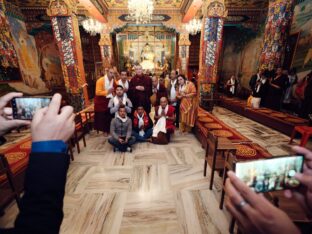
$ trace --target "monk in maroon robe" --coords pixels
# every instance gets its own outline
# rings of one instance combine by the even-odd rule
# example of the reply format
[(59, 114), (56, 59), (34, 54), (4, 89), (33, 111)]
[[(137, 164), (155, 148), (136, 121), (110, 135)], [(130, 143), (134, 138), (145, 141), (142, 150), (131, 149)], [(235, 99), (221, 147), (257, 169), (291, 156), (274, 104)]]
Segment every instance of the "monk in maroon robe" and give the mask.
[(137, 67), (136, 65), (136, 74), (131, 80), (129, 86), (129, 90), (128, 92), (131, 100), (133, 104), (133, 108), (134, 110), (139, 106), (143, 106), (147, 113), (149, 114), (151, 109), (150, 97), (152, 94), (152, 83), (151, 79), (143, 74), (143, 72), (142, 68), (139, 64)]
[(150, 99), (153, 106), (155, 107), (160, 105), (160, 100), (162, 97), (166, 97), (168, 100), (167, 90), (164, 84), (160, 83), (159, 79), (155, 76), (153, 77), (152, 78), (152, 93), (153, 93)]

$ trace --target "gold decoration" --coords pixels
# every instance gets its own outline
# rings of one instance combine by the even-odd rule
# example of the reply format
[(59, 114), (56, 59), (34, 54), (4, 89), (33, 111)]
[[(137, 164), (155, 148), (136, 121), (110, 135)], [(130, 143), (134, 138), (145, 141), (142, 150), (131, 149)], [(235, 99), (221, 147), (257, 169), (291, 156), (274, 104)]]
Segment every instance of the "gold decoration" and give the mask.
[(217, 137), (222, 137), (226, 138), (234, 136), (233, 135), (230, 131), (226, 130), (213, 130), (212, 133)]
[(20, 144), (20, 149), (30, 149), (31, 147), (32, 142), (30, 141), (28, 141), (26, 142), (21, 145)]
[(281, 118), (285, 118), (288, 116), (286, 114), (280, 113), (275, 113), (271, 114), (272, 117)]
[(51, 0), (47, 9), (47, 15), (51, 17), (54, 16), (70, 16), (77, 13), (77, 9), (78, 1), (76, 0)]
[(110, 34), (103, 34), (102, 32), (101, 37), (99, 43), (100, 46), (110, 46), (112, 45), (111, 42)]
[(222, 125), (221, 125), (217, 123), (208, 123), (204, 125), (206, 128), (211, 129), (222, 129)]
[(227, 17), (228, 13), (228, 12), (225, 8), (225, 4), (224, 0), (209, 0), (205, 1), (202, 10), (203, 8), (203, 15), (207, 17), (218, 17), (223, 18)]
[(204, 117), (208, 114), (205, 114), (204, 112), (202, 113), (198, 113), (198, 117)]
[(27, 154), (26, 152), (13, 152), (11, 153), (5, 154), (6, 159), (7, 159), (9, 164), (11, 164), (15, 163), (24, 158), (28, 155)]
[(210, 123), (215, 121), (211, 118), (207, 117), (200, 117), (198, 120), (201, 122), (206, 123)]
[(178, 44), (180, 46), (190, 46), (191, 44), (190, 40), (189, 39), (189, 34), (182, 33), (184, 34), (180, 34), (180, 36)]
[(257, 155), (257, 151), (254, 149), (248, 146), (242, 145), (237, 145), (236, 148), (236, 154), (237, 156), (246, 157), (255, 157)]
[(305, 121), (306, 120), (295, 118), (293, 118), (289, 117), (291, 118), (286, 118), (283, 120), (288, 121), (294, 123), (299, 123), (297, 124), (301, 123), (304, 123)]
[(259, 112), (264, 113), (268, 113), (266, 114), (271, 113), (272, 113), (272, 111), (268, 109), (258, 109)]

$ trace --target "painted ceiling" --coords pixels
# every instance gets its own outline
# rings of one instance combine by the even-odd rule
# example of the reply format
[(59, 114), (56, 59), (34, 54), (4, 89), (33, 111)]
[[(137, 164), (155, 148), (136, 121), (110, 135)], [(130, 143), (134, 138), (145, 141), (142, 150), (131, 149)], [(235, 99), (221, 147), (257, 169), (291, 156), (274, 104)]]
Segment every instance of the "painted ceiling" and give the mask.
[[(169, 8), (181, 8), (182, 4), (184, 0), (154, 0), (154, 7), (158, 9)], [(127, 0), (104, 0), (109, 8), (123, 8), (121, 9), (127, 8), (128, 2)]]
[(260, 9), (267, 8), (268, 6), (268, 0), (225, 0), (226, 6), (228, 8), (251, 8)]
[[(268, 4), (268, 0), (225, 0), (227, 8), (266, 8)], [(186, 1), (190, 1), (188, 0), (154, 0), (156, 10), (157, 9), (179, 9), (183, 6), (183, 2)], [(7, 0), (7, 1), (15, 4), (16, 5), (26, 7), (44, 7), (48, 6), (50, 0)], [(98, 0), (103, 2), (105, 6), (106, 4), (108, 8), (120, 9), (124, 9), (127, 8), (128, 1), (126, 0)]]

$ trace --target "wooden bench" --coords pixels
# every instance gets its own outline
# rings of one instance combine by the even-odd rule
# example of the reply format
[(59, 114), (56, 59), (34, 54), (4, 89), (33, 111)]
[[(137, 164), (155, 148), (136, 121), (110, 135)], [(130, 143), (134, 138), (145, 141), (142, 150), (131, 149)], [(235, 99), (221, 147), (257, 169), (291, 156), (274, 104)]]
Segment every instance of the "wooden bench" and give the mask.
[(247, 101), (236, 98), (232, 98), (224, 96), (220, 97), (220, 106), (230, 110), (238, 114), (267, 126), (285, 134), (290, 136), (295, 126), (308, 125), (308, 120), (303, 119), (289, 114), (273, 110), (266, 108), (252, 109), (254, 108), (247, 107)]

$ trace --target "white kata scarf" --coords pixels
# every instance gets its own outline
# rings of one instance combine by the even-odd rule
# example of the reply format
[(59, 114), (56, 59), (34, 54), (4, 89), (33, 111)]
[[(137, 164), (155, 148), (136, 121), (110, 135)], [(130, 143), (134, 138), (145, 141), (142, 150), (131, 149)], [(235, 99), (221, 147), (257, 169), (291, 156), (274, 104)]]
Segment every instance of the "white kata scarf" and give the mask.
[[(141, 118), (139, 114), (137, 115), (138, 119), (138, 126), (139, 130), (143, 125), (144, 127), (144, 112)], [(139, 134), (142, 138), (144, 136), (145, 132), (143, 129), (139, 131)]]
[(235, 92), (235, 84), (236, 82), (234, 78), (234, 80), (230, 79), (230, 83), (231, 87), (230, 86), (230, 91), (233, 95)]
[(119, 85), (123, 87), (123, 88), (128, 90), (129, 88), (129, 83), (127, 80), (124, 84), (121, 79), (119, 81), (118, 79), (118, 83), (117, 81), (118, 85)]
[(186, 83), (185, 81), (184, 85), (179, 85), (179, 92), (185, 92), (186, 88), (187, 81)]
[[(164, 116), (162, 116), (157, 122), (153, 129), (153, 135), (151, 136), (156, 137), (157, 137), (159, 132), (167, 133), (166, 126), (166, 117)], [(163, 108), (160, 106), (159, 105), (158, 112), (158, 116), (160, 116), (162, 114)], [(165, 114), (167, 114), (169, 107), (169, 105), (167, 105), (164, 110)]]
[(127, 121), (128, 117), (127, 116), (124, 118), (120, 117), (118, 113), (115, 114), (117, 114), (116, 117), (122, 121), (124, 123)]
[(173, 82), (171, 81), (170, 80), (171, 84), (170, 97), (170, 101), (177, 99), (176, 98), (176, 91), (175, 87), (177, 80), (176, 78)]
[[(104, 80), (104, 90), (108, 90), (112, 88), (113, 88), (114, 79), (113, 79), (110, 81), (108, 77), (106, 76), (108, 75), (105, 75)], [(106, 98), (113, 98), (113, 94), (111, 93), (107, 95)]]
[(153, 87), (153, 93), (157, 93), (158, 89), (159, 91), (160, 84), (158, 83), (156, 87), (157, 88)]
[[(120, 102), (120, 100), (118, 96), (116, 95), (114, 98), (113, 96), (114, 106), (118, 106)], [(127, 101), (127, 96), (124, 94), (122, 98), (122, 102), (124, 106), (125, 105), (126, 107)]]

